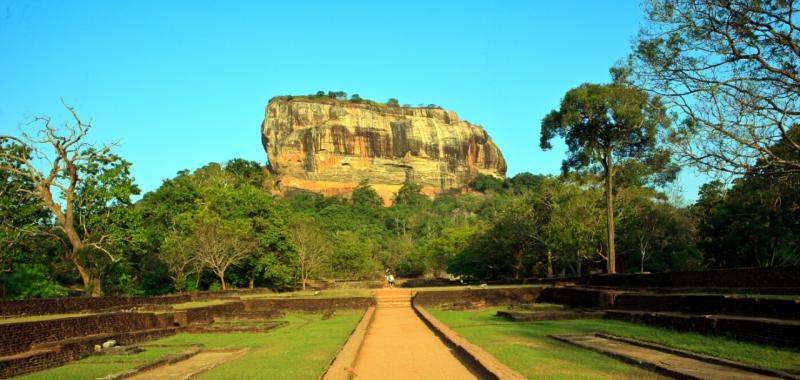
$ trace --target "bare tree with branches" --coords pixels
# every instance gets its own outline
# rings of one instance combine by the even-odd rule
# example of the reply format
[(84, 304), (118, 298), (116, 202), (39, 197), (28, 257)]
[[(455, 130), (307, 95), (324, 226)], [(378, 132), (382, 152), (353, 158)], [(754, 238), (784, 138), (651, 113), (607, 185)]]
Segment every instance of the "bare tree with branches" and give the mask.
[[(73, 120), (73, 124), (65, 122), (61, 127), (54, 126), (50, 117), (36, 117), (31, 124), (40, 125), (40, 129), (34, 134), (22, 133), (21, 136), (0, 135), (0, 146), (4, 146), (0, 153), (0, 168), (32, 182), (32, 189), (19, 189), (42, 203), (55, 216), (55, 228), (51, 231), (37, 231), (51, 236), (64, 243), (66, 259), (71, 262), (79, 274), (86, 290), (95, 296), (102, 294), (99, 277), (93, 274), (82, 254), (85, 249), (93, 249), (104, 253), (112, 262), (120, 259), (107, 248), (115, 243), (116, 236), (104, 230), (93, 228), (89, 222), (86, 213), (91, 212), (91, 207), (85, 207), (92, 201), (85, 198), (91, 195), (81, 186), (88, 169), (106, 165), (120, 158), (111, 154), (111, 146), (98, 147), (87, 142), (86, 137), (93, 125), (81, 120), (73, 108), (64, 104)], [(23, 149), (5, 149), (11, 144), (18, 144)]]
[(299, 273), (301, 282), (301, 289), (305, 290), (309, 278), (319, 273), (326, 262), (333, 248), (330, 240), (323, 230), (312, 220), (307, 220), (297, 220), (290, 223), (290, 229), (292, 232), (292, 240), (297, 250), (298, 256)]
[(229, 267), (240, 263), (256, 248), (256, 244), (252, 236), (249, 225), (235, 220), (227, 221), (207, 211), (201, 211), (197, 216), (196, 223), (193, 227), (190, 236), (191, 241), (188, 245), (192, 250), (196, 261), (214, 272), (219, 279), (223, 290), (227, 290), (227, 283), (225, 279), (225, 273)]
[[(741, 174), (754, 170), (764, 174), (800, 172), (800, 89), (800, 26), (797, 22), (800, 12), (793, 0), (654, 0), (645, 2), (645, 12), (649, 22), (636, 39), (632, 58), (637, 85), (662, 97), (683, 119), (682, 123), (673, 125), (672, 137), (678, 152), (683, 158), (705, 172)], [(778, 141), (784, 141), (779, 150), (774, 149)]]
[(186, 290), (186, 283), (189, 276), (196, 271), (202, 272), (202, 264), (198, 263), (194, 254), (191, 239), (175, 231), (166, 235), (161, 245), (162, 253), (161, 258), (168, 270), (176, 291), (182, 291)]

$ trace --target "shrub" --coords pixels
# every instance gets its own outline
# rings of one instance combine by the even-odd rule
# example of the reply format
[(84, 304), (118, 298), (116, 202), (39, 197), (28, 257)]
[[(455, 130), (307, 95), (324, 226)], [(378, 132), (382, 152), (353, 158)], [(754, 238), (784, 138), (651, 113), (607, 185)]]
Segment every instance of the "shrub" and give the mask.
[(64, 288), (50, 277), (48, 269), (44, 265), (36, 264), (20, 264), (11, 272), (4, 275), (2, 281), (6, 288), (6, 296), (9, 298), (19, 299), (64, 297), (68, 294)]

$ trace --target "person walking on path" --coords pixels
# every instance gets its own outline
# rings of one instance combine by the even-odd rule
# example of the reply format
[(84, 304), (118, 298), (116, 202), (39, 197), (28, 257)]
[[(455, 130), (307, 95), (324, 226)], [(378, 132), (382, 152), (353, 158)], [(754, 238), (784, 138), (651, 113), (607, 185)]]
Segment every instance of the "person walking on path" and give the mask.
[(386, 268), (385, 271), (385, 276), (387, 283), (388, 284), (390, 288), (394, 286), (394, 281), (395, 281), (394, 277), (390, 268)]

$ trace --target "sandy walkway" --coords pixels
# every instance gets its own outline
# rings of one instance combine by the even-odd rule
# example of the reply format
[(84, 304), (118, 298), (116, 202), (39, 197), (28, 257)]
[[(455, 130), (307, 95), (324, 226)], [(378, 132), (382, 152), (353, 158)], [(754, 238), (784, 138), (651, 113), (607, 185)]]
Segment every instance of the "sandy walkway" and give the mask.
[(450, 350), (415, 314), (410, 305), (410, 291), (401, 289), (382, 289), (375, 292), (378, 304), (373, 321), (369, 329), (355, 366), (356, 379), (379, 379), (383, 380), (400, 379), (445, 379), (450, 380), (479, 378), (458, 360)]

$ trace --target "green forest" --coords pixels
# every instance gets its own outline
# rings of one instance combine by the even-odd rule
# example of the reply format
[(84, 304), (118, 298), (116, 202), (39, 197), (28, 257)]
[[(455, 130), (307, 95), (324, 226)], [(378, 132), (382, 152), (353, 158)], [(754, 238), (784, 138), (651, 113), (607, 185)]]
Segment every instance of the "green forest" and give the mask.
[[(349, 198), (327, 197), (302, 191), (282, 197), (271, 194), (275, 182), (265, 165), (236, 158), (223, 164), (211, 163), (193, 172), (182, 171), (134, 203), (130, 198), (139, 192), (128, 173), (130, 164), (118, 158), (85, 174), (93, 179), (77, 190), (75, 213), (90, 234), (85, 248), (74, 258), (55, 228), (52, 212), (24, 194), (32, 183), (10, 178), (8, 171), (3, 172), (2, 210), (4, 251), (2, 258), (2, 289), (6, 298), (67, 296), (68, 289), (89, 289), (95, 295), (156, 295), (170, 292), (257, 286), (281, 289), (302, 288), (306, 279), (361, 280), (379, 278), (386, 267), (405, 277), (457, 275), (469, 280), (498, 280), (531, 277), (573, 276), (604, 270), (606, 253), (604, 199), (601, 180), (594, 175), (546, 176), (522, 173), (504, 180), (480, 175), (471, 184), (471, 191), (429, 198), (419, 193), (419, 186), (407, 183), (398, 193), (393, 205), (388, 208), (366, 182), (361, 184)], [(624, 167), (617, 181), (615, 219), (618, 226), (616, 244), (625, 272), (654, 272), (749, 266), (798, 265), (798, 180), (798, 174), (768, 182), (758, 175), (745, 176), (727, 190), (719, 181), (704, 185), (697, 203), (687, 206), (675, 206), (656, 184), (642, 181), (635, 167)], [(102, 247), (92, 245), (100, 236), (105, 236)], [(80, 271), (88, 273), (88, 283), (82, 282)]]
[[(14, 299), (76, 295), (154, 295), (185, 291), (254, 287), (303, 290), (311, 279), (355, 280), (380, 279), (387, 268), (402, 277), (443, 277), (474, 281), (577, 276), (593, 273), (678, 271), (739, 267), (800, 266), (800, 45), (788, 6), (783, 1), (697, 7), (692, 2), (663, 0), (646, 5), (647, 24), (634, 41), (631, 53), (612, 68), (609, 83), (584, 83), (566, 92), (548, 115), (530, 115), (541, 139), (530, 147), (549, 150), (556, 141), (567, 144), (561, 175), (522, 173), (503, 179), (478, 174), (464, 191), (427, 198), (416, 183), (405, 183), (387, 208), (366, 180), (349, 197), (328, 197), (299, 191), (277, 196), (278, 180), (265, 163), (236, 159), (179, 172), (152, 192), (142, 194), (130, 172), (131, 164), (112, 147), (90, 144), (92, 126), (67, 105), (71, 120), (62, 124), (45, 117), (36, 118), (23, 135), (0, 135), (0, 297)], [(690, 167), (718, 178), (703, 185), (695, 202), (688, 205), (672, 186), (682, 167)], [(400, 107), (397, 98), (381, 104), (336, 90), (298, 97)]]

